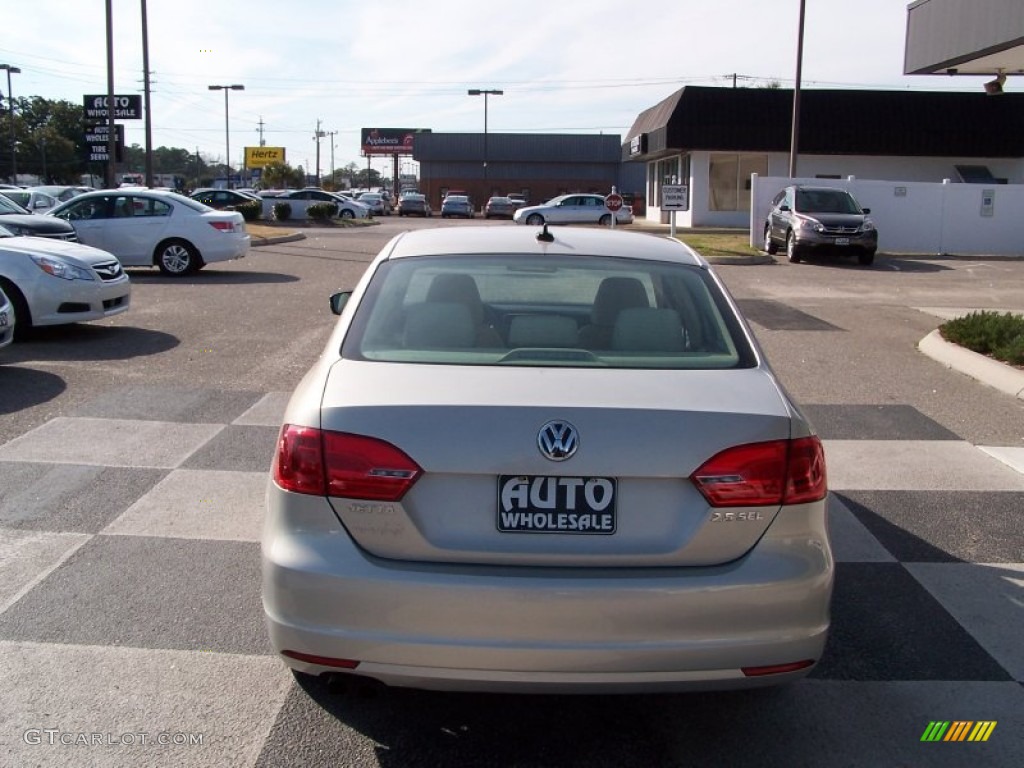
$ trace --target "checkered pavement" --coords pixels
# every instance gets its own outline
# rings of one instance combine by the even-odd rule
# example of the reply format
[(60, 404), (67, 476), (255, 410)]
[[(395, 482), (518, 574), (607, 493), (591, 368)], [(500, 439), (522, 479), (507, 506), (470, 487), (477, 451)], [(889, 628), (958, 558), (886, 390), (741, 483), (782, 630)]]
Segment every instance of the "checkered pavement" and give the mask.
[[(271, 653), (262, 624), (258, 552), (264, 485), (287, 393), (137, 387), (109, 393), (0, 446), (0, 766), (62, 765), (245, 766), (581, 765), (592, 766), (728, 765), (1021, 765), (1024, 736), (1024, 449), (975, 447), (907, 405), (808, 405), (805, 410), (825, 440), (832, 492), (830, 522), (838, 568), (829, 651), (810, 679), (777, 690), (676, 696), (578, 697), (492, 696), (401, 691), (337, 694), (318, 681), (298, 683)], [(935, 720), (998, 721), (986, 743), (922, 743), (922, 733)]]

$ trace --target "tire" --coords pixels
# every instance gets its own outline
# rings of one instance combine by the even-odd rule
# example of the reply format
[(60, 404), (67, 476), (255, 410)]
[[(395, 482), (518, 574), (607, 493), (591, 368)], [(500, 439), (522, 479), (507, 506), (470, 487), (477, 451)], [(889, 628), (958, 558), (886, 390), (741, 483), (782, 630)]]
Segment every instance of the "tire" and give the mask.
[(339, 218), (344, 219), (353, 219), (355, 215), (351, 210), (347, 209), (342, 209), (339, 215)]
[(770, 255), (775, 255), (778, 251), (778, 247), (772, 239), (770, 235), (770, 228), (766, 225), (764, 232), (763, 250)]
[(526, 220), (526, 225), (532, 225), (539, 226), (544, 224), (544, 218), (541, 214), (533, 213), (528, 216)]
[(799, 263), (801, 260), (801, 255), (797, 247), (794, 234), (791, 231), (787, 233), (786, 244), (786, 251), (789, 262), (794, 263)]
[(198, 251), (188, 242), (178, 239), (171, 239), (158, 244), (155, 255), (155, 261), (161, 272), (165, 275), (173, 277), (182, 277), (196, 272), (200, 267), (201, 261)]
[(611, 218), (612, 218), (610, 214), (605, 214), (600, 217), (598, 222), (600, 226), (605, 226), (605, 227), (609, 226), (611, 222)]
[(874, 263), (875, 251), (873, 250), (861, 252), (858, 256), (858, 261), (860, 265), (865, 266), (869, 266)]
[(31, 314), (27, 302), (18, 288), (8, 280), (0, 280), (0, 287), (7, 296), (13, 310), (15, 324), (14, 333), (14, 341), (24, 341), (31, 333), (33, 326)]

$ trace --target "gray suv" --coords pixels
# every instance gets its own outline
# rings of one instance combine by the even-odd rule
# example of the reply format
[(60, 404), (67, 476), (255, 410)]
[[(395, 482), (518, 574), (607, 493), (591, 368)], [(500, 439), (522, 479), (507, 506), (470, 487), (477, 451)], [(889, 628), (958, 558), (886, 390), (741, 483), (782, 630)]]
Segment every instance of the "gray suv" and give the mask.
[(785, 247), (789, 261), (797, 263), (806, 255), (822, 253), (856, 254), (861, 265), (872, 265), (877, 247), (877, 230), (869, 217), (870, 209), (861, 207), (849, 192), (837, 188), (796, 185), (784, 188), (774, 198), (764, 228), (764, 251), (774, 255), (780, 246)]

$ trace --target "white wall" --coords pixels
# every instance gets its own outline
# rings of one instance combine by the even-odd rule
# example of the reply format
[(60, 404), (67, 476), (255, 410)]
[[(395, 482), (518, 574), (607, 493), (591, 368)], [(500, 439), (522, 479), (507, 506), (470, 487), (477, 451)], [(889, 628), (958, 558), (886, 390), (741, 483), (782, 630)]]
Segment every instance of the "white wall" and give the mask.
[[(804, 183), (836, 184), (836, 180), (818, 179), (819, 175), (841, 175), (843, 179), (853, 176), (860, 180), (883, 180), (906, 187), (909, 182), (926, 182), (941, 183), (943, 179), (958, 179), (954, 165), (985, 165), (996, 178), (1007, 178), (1009, 185), (995, 185), (998, 191), (1024, 183), (1024, 162), (1018, 158), (962, 158), (799, 155), (797, 169)], [(709, 211), (708, 179), (711, 153), (707, 151), (690, 152), (690, 211), (676, 213), (676, 224), (682, 227), (704, 226), (746, 228), (750, 221), (750, 211)], [(778, 182), (780, 188), (791, 182), (788, 178), (789, 157), (787, 153), (769, 153), (768, 158), (768, 177)], [(658, 200), (649, 200), (645, 215), (646, 221), (667, 222), (667, 214), (663, 215)], [(960, 185), (955, 186), (979, 187), (984, 185)]]
[[(879, 251), (896, 253), (984, 255), (988, 254), (1015, 255), (1024, 253), (1024, 184), (1001, 185), (891, 181), (851, 178), (843, 181), (811, 178), (761, 177), (754, 175), (752, 179), (752, 207), (747, 224), (750, 228), (750, 245), (759, 246), (762, 242), (764, 225), (772, 199), (781, 188), (789, 184), (798, 183), (837, 187), (849, 190), (862, 206), (871, 209), (870, 217), (879, 229)], [(983, 215), (982, 204), (984, 195), (992, 195), (991, 216)]]

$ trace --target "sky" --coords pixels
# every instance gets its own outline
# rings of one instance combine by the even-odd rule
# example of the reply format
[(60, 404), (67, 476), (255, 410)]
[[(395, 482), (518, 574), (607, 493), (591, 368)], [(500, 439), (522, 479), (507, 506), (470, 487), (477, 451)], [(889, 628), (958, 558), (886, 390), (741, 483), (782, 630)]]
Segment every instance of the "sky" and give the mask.
[[(409, 128), (458, 133), (483, 132), (484, 99), (467, 95), (469, 88), (504, 90), (486, 100), (488, 132), (572, 133), (625, 135), (637, 115), (686, 85), (733, 87), (760, 87), (774, 81), (789, 89), (795, 82), (799, 0), (664, 0), (646, 3), (620, 0), (375, 0), (148, 0), (149, 66), (151, 72), (153, 145), (198, 150), (207, 162), (222, 162), (226, 151), (223, 91), (209, 91), (208, 85), (243, 84), (246, 90), (229, 93), (231, 163), (240, 166), (243, 146), (259, 146), (261, 121), (266, 145), (285, 147), (289, 164), (313, 170), (316, 160), (315, 130), (334, 133), (320, 140), (320, 170), (326, 174), (334, 167), (367, 163), (359, 148), (362, 128)], [(806, 0), (802, 87), (975, 91), (988, 78), (902, 75), (908, 0)], [(34, 4), (12, 3), (3, 16), (0, 61), (22, 69), (11, 78), (14, 97), (39, 96), (81, 103), (84, 94), (106, 93), (106, 0), (38, 0)], [(112, 0), (115, 94), (143, 93), (142, 0)], [(125, 120), (126, 142), (145, 145), (144, 120)], [(371, 161), (379, 171), (390, 167), (382, 157)], [(0, 72), (0, 88), (6, 96), (7, 84)]]

